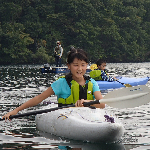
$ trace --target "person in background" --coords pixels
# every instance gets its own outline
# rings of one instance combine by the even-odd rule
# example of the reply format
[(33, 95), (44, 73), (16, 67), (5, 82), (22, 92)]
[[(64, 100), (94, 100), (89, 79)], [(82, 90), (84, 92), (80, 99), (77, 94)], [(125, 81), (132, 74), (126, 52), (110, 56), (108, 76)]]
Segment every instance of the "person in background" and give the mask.
[[(58, 105), (59, 107), (68, 105), (73, 104), (77, 107), (84, 107), (83, 103), (93, 101), (94, 99), (99, 100), (103, 98), (100, 91), (99, 87), (96, 81), (88, 76), (85, 76), (88, 60), (86, 52), (81, 49), (77, 49), (73, 48), (68, 54), (67, 63), (68, 68), (71, 72), (64, 77), (60, 78), (51, 84), (51, 85), (47, 90), (31, 99), (24, 103), (20, 106), (9, 112), (2, 117), (2, 118), (9, 119), (9, 116), (14, 115), (15, 115), (20, 111), (29, 107), (31, 107), (36, 105), (40, 103), (45, 99), (49, 97), (54, 94), (57, 95)], [(106, 104), (102, 103), (99, 103), (101, 104), (93, 104), (92, 106), (99, 108), (104, 108)]]
[(57, 68), (58, 66), (61, 67), (61, 58), (63, 53), (63, 49), (59, 40), (58, 42), (57, 40), (56, 45), (57, 45), (54, 49), (54, 54), (56, 65)]
[(118, 79), (114, 77), (110, 77), (106, 70), (106, 65), (107, 67), (106, 62), (106, 60), (102, 59), (99, 59), (99, 61), (98, 59), (96, 63), (98, 68), (90, 72), (90, 77), (96, 80), (109, 81), (110, 82), (118, 80)]

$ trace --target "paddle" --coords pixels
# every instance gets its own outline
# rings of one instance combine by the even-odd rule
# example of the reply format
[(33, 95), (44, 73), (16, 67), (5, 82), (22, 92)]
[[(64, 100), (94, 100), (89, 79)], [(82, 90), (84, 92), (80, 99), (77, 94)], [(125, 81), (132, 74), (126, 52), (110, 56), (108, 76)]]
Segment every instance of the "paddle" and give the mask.
[(111, 92), (108, 92), (100, 102), (103, 103), (105, 103), (110, 106), (113, 107), (122, 109), (123, 108), (128, 108), (137, 107), (141, 105), (146, 104), (149, 102), (150, 102), (150, 89), (145, 85), (140, 85), (138, 86), (129, 87), (125, 88), (117, 89)]
[[(84, 102), (84, 106), (88, 106), (93, 104), (104, 103), (105, 103), (110, 106), (116, 108), (121, 108), (119, 109), (126, 108), (130, 108), (139, 106), (147, 103), (150, 102), (150, 89), (145, 85), (141, 85), (139, 86), (130, 87), (126, 88), (116, 89), (115, 90), (108, 93), (104, 96), (104, 99), (93, 101), (85, 103)], [(53, 111), (60, 109), (71, 107), (75, 107), (75, 105), (67, 105), (69, 106), (57, 107), (43, 110), (39, 110), (32, 112), (25, 113), (23, 114), (19, 114), (11, 116), (10, 115), (10, 119), (27, 116), (39, 114), (45, 113)], [(5, 119), (0, 118), (0, 121)]]
[(126, 87), (132, 87), (132, 85), (128, 84), (122, 83), (118, 80), (114, 80), (120, 83)]
[[(126, 84), (119, 81), (120, 80), (114, 80), (120, 83), (126, 87), (133, 87), (129, 84)], [(97, 64), (92, 64), (90, 67), (91, 70), (97, 69), (97, 67), (98, 69)]]
[[(22, 117), (27, 116), (40, 114), (49, 112), (54, 111), (60, 109), (71, 107), (75, 107), (75, 104), (71, 104), (73, 105), (69, 105), (60, 107), (51, 108), (49, 109), (39, 110), (35, 111), (22, 114), (13, 115), (9, 117), (10, 119)], [(92, 101), (85, 103), (83, 103), (84, 106), (88, 106), (94, 104), (99, 104), (100, 102), (99, 101), (101, 100), (95, 100), (97, 101)], [(5, 120), (5, 118), (2, 119), (0, 116), (0, 121)]]

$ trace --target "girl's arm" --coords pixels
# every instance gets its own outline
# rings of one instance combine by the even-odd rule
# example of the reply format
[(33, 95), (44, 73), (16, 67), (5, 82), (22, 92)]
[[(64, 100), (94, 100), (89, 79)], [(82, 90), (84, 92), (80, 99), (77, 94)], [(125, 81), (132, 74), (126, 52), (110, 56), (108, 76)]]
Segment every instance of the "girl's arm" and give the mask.
[(14, 115), (15, 115), (20, 111), (29, 107), (30, 107), (34, 106), (38, 104), (48, 97), (54, 94), (54, 92), (52, 88), (53, 87), (49, 87), (48, 89), (39, 95), (29, 100), (23, 104), (12, 111), (6, 114), (1, 118), (4, 118), (5, 116), (5, 119), (9, 119), (9, 116)]
[[(103, 98), (100, 91), (95, 91), (94, 94), (96, 100), (98, 100), (103, 99)], [(103, 103), (99, 103), (101, 104), (95, 104), (91, 106), (95, 106), (97, 108), (105, 108), (105, 104)]]
[(100, 91), (95, 91), (94, 94), (96, 100), (98, 100), (103, 99), (103, 98)]

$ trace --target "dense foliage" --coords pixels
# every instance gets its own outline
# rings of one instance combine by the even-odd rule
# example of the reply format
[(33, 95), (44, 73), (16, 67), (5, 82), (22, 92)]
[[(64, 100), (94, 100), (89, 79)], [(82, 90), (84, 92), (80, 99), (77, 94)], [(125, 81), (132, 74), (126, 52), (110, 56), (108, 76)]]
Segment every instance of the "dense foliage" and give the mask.
[(137, 62), (150, 61), (150, 47), (149, 43), (150, 39), (150, 0), (0, 0), (0, 64), (15, 64), (50, 63), (54, 63), (53, 50), (56, 45), (56, 41), (60, 40), (64, 49), (63, 62), (65, 62), (66, 56), (70, 46), (80, 47), (87, 51), (90, 59), (93, 62), (102, 57), (107, 58), (108, 62)]

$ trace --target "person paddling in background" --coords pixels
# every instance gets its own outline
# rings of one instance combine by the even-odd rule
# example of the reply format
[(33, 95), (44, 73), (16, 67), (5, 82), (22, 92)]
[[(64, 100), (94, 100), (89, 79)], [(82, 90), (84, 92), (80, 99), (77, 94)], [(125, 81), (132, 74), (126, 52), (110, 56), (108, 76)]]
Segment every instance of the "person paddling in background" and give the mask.
[(110, 77), (106, 70), (106, 65), (107, 67), (106, 62), (106, 60), (102, 59), (99, 59), (99, 61), (98, 59), (96, 63), (98, 68), (90, 72), (90, 77), (96, 80), (109, 81), (110, 82), (118, 80), (118, 79), (114, 77)]
[[(88, 65), (88, 60), (86, 52), (81, 49), (73, 49), (68, 53), (67, 64), (68, 68), (71, 72), (64, 77), (60, 78), (51, 84), (51, 86), (45, 91), (39, 95), (29, 100), (20, 106), (9, 112), (2, 117), (2, 118), (9, 119), (9, 116), (14, 115), (15, 115), (20, 111), (29, 107), (35, 106), (44, 100), (52, 95), (57, 95), (58, 105), (58, 106), (62, 106), (71, 104), (75, 104), (76, 107), (83, 107), (83, 103), (86, 102), (93, 101), (94, 99), (99, 100), (103, 98), (100, 91), (99, 87), (96, 81), (93, 79), (89, 77), (84, 75), (86, 73), (87, 63)], [(91, 105), (98, 108), (104, 108), (105, 104), (103, 103), (99, 104)]]
[(63, 49), (59, 40), (58, 42), (57, 40), (56, 45), (57, 45), (54, 49), (54, 54), (56, 65), (57, 68), (58, 66), (61, 67), (61, 58), (63, 53)]

